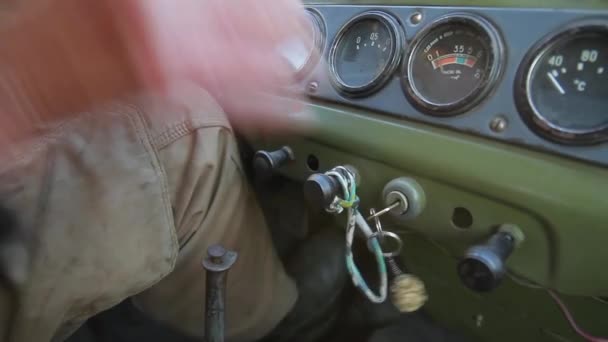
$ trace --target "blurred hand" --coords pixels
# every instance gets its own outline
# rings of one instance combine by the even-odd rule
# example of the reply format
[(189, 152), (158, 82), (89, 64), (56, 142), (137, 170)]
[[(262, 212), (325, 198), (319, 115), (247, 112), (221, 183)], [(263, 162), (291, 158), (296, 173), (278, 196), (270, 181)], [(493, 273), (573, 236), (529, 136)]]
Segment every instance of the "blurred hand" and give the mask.
[(310, 28), (298, 0), (25, 0), (16, 13), (0, 27), (0, 39), (3, 43), (0, 49), (0, 125), (12, 132), (20, 132), (105, 101), (147, 88), (168, 89), (167, 85), (183, 79), (196, 82), (216, 96), (226, 111), (244, 125), (266, 125), (287, 114), (302, 110), (295, 101), (278, 100), (261, 94), (277, 95), (293, 81), (295, 70), (285, 55), (285, 47), (299, 45), (311, 46)]
[[(123, 17), (121, 21), (130, 27), (134, 21), (142, 30), (138, 33), (126, 27), (120, 29), (129, 36), (128, 46), (137, 46), (137, 42), (147, 42), (149, 46), (139, 47), (135, 53), (135, 63), (146, 67), (141, 73), (143, 77), (150, 74), (149, 70), (158, 69), (159, 79), (147, 81), (150, 83), (167, 84), (167, 78), (183, 78), (195, 80), (218, 98), (225, 110), (240, 121), (249, 124), (271, 124), (288, 113), (301, 110), (295, 102), (273, 100), (264, 94), (276, 95), (294, 81), (295, 68), (285, 56), (289, 55), (284, 50), (295, 45), (304, 45), (306, 50), (314, 48), (308, 21), (298, 0), (143, 0), (133, 1), (115, 0), (120, 4), (115, 8), (126, 7), (120, 13), (130, 13), (133, 20)], [(152, 61), (157, 65), (147, 65), (147, 61)], [(140, 38), (131, 34), (141, 34)]]

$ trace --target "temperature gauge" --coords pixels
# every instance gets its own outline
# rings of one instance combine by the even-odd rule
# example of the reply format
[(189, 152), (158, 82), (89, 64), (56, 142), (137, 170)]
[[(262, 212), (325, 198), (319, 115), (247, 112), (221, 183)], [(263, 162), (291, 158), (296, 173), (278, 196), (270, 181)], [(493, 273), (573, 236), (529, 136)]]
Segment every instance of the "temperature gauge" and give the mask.
[(502, 43), (497, 33), (484, 19), (465, 14), (453, 14), (446, 17), (441, 18), (420, 34), (413, 44), (405, 72), (404, 85), (407, 94), (411, 101), (422, 110), (428, 113), (438, 115), (448, 115), (460, 113), (476, 105), (489, 90), (500, 74), (502, 51)]
[(597, 22), (586, 22), (569, 28), (541, 43), (539, 48), (533, 50), (520, 76), (516, 98), (519, 107), (525, 120), (537, 132), (543, 136), (555, 141), (567, 143), (591, 143), (605, 140), (608, 136), (608, 24)]

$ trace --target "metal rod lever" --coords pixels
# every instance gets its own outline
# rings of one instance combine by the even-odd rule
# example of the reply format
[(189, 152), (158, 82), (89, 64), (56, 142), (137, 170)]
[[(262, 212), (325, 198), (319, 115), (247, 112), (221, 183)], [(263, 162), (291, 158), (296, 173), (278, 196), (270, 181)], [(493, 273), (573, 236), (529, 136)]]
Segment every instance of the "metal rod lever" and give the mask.
[(238, 253), (227, 250), (222, 245), (211, 245), (207, 251), (207, 257), (201, 262), (206, 271), (206, 288), (205, 311), (204, 324), (205, 342), (224, 342), (225, 324), (224, 318), (225, 310), (225, 302), (227, 274), (238, 258)]

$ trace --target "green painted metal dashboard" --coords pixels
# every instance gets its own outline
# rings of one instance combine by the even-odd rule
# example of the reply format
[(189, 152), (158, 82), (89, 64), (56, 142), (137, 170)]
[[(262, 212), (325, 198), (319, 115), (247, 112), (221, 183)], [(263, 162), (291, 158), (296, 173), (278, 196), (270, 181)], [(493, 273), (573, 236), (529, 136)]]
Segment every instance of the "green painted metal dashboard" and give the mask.
[[(430, 299), (426, 309), (436, 318), (452, 328), (464, 331), (473, 339), (497, 341), (533, 341), (578, 340), (544, 289), (554, 289), (562, 294), (583, 326), (599, 335), (608, 335), (608, 328), (604, 319), (608, 314), (608, 305), (600, 298), (608, 296), (607, 248), (608, 234), (608, 168), (432, 124), (390, 116), (372, 109), (311, 97), (307, 104), (313, 116), (293, 116), (293, 125), (307, 128), (289, 136), (273, 136), (251, 133), (249, 138), (256, 149), (274, 150), (286, 144), (293, 149), (296, 160), (279, 171), (288, 178), (303, 181), (312, 174), (310, 160), (318, 160), (318, 170), (325, 171), (337, 165), (351, 164), (358, 170), (361, 180), (359, 192), (362, 208), (382, 207), (381, 194), (384, 185), (394, 178), (405, 176), (415, 178), (425, 191), (427, 199), (425, 210), (415, 219), (407, 222), (386, 220), (386, 228), (401, 233), (405, 240), (404, 259), (409, 269), (420, 276), (429, 287)], [(501, 287), (489, 294), (472, 293), (461, 284), (456, 273), (456, 263), (468, 247), (484, 240), (502, 223), (517, 224), (525, 235), (525, 240), (508, 260), (508, 279)], [(432, 5), (507, 7), (551, 7), (557, 11), (561, 8), (608, 9), (608, 2), (599, 0), (577, 1), (472, 1), (433, 1)], [(312, 2), (322, 4), (411, 5), (429, 5), (410, 1), (346, 1)], [(472, 224), (467, 228), (456, 228), (453, 218), (455, 208), (466, 208), (472, 215)]]

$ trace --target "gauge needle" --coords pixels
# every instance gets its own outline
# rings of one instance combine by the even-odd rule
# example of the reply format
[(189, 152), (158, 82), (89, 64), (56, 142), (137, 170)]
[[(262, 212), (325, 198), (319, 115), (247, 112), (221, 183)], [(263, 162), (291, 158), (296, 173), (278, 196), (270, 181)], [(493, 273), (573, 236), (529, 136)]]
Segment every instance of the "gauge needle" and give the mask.
[(552, 73), (548, 72), (547, 75), (550, 80), (557, 90), (563, 95), (565, 94), (565, 90), (563, 88)]

